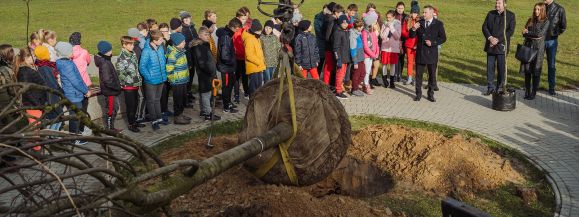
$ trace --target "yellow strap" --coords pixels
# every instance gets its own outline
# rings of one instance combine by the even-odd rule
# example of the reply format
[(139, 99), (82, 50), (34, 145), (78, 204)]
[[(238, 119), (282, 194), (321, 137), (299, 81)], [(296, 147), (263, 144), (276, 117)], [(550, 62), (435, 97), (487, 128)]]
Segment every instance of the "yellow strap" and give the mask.
[[(285, 74), (285, 79), (281, 76), (280, 83), (280, 87), (278, 93), (278, 101), (277, 106), (278, 112), (281, 105), (281, 101), (283, 94), (284, 79), (288, 81), (288, 89), (290, 104), (290, 110), (292, 115), (292, 119), (293, 133), (291, 138), (287, 141), (279, 145), (279, 151), (274, 154), (269, 160), (258, 168), (254, 173), (257, 177), (263, 177), (279, 160), (281, 158), (291, 183), (298, 186), (298, 180), (293, 166), (289, 159), (289, 155), (288, 151), (295, 138), (297, 134), (297, 121), (295, 103), (295, 99), (293, 87), (293, 82), (291, 78), (291, 73), (287, 70), (291, 70), (289, 67), (282, 63), (280, 66), (280, 72)], [(284, 60), (290, 59), (286, 56), (284, 56)]]

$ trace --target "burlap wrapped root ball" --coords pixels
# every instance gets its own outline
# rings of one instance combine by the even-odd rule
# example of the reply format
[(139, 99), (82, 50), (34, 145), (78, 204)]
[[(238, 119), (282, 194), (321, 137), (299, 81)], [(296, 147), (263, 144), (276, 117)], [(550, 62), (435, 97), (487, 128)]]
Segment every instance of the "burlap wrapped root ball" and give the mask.
[[(296, 137), (288, 150), (290, 161), (293, 165), (298, 179), (298, 185), (305, 186), (319, 182), (330, 175), (345, 155), (351, 142), (351, 126), (346, 112), (343, 106), (325, 84), (318, 80), (293, 78), (298, 129)], [(284, 88), (279, 111), (277, 105), (280, 80), (276, 79), (268, 83), (259, 89), (249, 103), (243, 123), (243, 128), (239, 135), (239, 144), (266, 132), (278, 123), (285, 122), (291, 124), (291, 113), (287, 80), (284, 84)], [(281, 158), (261, 179), (268, 183), (292, 185)], [(252, 172), (256, 171), (257, 169), (279, 151), (277, 147), (266, 151), (259, 155), (245, 162), (245, 168)]]

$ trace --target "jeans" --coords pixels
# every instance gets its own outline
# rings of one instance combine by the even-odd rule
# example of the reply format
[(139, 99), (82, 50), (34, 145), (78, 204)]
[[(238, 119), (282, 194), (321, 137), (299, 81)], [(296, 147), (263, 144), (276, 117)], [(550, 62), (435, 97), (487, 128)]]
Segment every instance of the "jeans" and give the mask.
[(273, 75), (275, 71), (275, 67), (267, 67), (263, 74), (263, 82), (266, 83), (271, 80), (273, 79)]
[(187, 90), (187, 84), (175, 84), (177, 85), (172, 85), (173, 95), (173, 105), (174, 115), (175, 117), (180, 116), (183, 112), (188, 101)]
[[(69, 123), (69, 132), (73, 134), (78, 134), (79, 132), (79, 123), (81, 123), (77, 120), (70, 120)], [(81, 109), (82, 111), (82, 101), (80, 102), (71, 102), (77, 109)], [(71, 108), (67, 108), (68, 111), (71, 116), (73, 116), (77, 113)]]
[(212, 114), (211, 101), (212, 96), (211, 93), (212, 93), (210, 90), (209, 92), (201, 93), (199, 93), (200, 98), (199, 100), (200, 104), (200, 108), (201, 114), (205, 114), (207, 115)]
[[(556, 80), (556, 56), (558, 44), (557, 38), (552, 40), (549, 40), (545, 41), (545, 50), (547, 58), (548, 72), (548, 78), (549, 90), (555, 90)], [(542, 54), (538, 54), (538, 55), (542, 57)]]
[(249, 85), (248, 89), (249, 89), (248, 93), (250, 96), (251, 97), (260, 86), (261, 88), (261, 86), (263, 82), (263, 73), (261, 72), (257, 72), (248, 75), (249, 79)]
[(163, 83), (155, 85), (151, 84), (146, 84), (144, 85), (146, 97), (147, 109), (149, 116), (149, 120), (153, 122), (154, 122), (158, 121), (162, 119), (161, 108), (161, 104), (160, 100), (162, 95), (162, 90), (164, 86), (164, 83)]
[[(505, 75), (505, 55), (497, 55), (487, 54), (487, 82), (488, 90), (494, 90), (498, 87), (502, 87)], [(496, 67), (498, 72), (497, 77), (497, 86), (495, 87), (494, 83), (494, 79), (495, 67)]]

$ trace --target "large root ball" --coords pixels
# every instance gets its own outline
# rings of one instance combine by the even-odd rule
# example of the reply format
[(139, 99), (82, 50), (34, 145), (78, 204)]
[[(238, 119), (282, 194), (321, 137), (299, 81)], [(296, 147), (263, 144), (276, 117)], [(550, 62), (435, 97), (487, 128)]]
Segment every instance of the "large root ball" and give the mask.
[[(351, 126), (346, 112), (343, 106), (325, 84), (317, 80), (293, 78), (298, 129), (296, 137), (288, 150), (290, 161), (294, 166), (299, 185), (304, 186), (316, 183), (330, 175), (345, 155), (351, 142)], [(243, 122), (243, 128), (239, 135), (239, 144), (266, 132), (278, 123), (285, 122), (291, 124), (291, 113), (287, 80), (285, 83), (279, 111), (277, 105), (280, 80), (277, 79), (269, 82), (258, 90), (250, 101)], [(261, 178), (264, 182), (291, 185), (281, 158), (274, 167)], [(245, 162), (245, 167), (250, 171), (255, 171), (279, 151), (277, 147), (266, 151), (259, 155)]]

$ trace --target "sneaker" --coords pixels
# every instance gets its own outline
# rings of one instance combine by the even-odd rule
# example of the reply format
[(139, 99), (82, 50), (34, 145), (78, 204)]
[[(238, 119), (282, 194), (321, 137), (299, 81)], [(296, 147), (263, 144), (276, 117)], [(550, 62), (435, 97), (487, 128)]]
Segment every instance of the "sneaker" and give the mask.
[(202, 120), (203, 119), (208, 115), (204, 112), (201, 112), (199, 116)]
[(353, 91), (351, 95), (355, 96), (360, 97), (364, 96), (364, 93), (363, 92), (359, 90), (354, 90), (356, 91)]
[(364, 93), (368, 95), (372, 95), (372, 93), (371, 89), (372, 89), (370, 85), (365, 85), (363, 89)]
[(139, 127), (135, 124), (131, 125), (128, 127), (128, 130), (135, 133), (139, 133), (140, 131)]
[(90, 128), (85, 126), (83, 131), (82, 134), (84, 136), (92, 136), (92, 134), (93, 134), (91, 129)]
[(250, 95), (246, 93), (244, 95), (244, 99), (249, 100), (249, 97)]
[(155, 131), (160, 129), (159, 123), (157, 122), (152, 124), (152, 129)]
[(234, 102), (238, 104), (240, 103), (240, 96), (239, 95), (235, 95), (234, 98)]
[(192, 118), (184, 115), (181, 115), (183, 119), (190, 121), (192, 120)]
[(230, 106), (229, 108), (224, 108), (223, 111), (225, 113), (236, 113), (239, 111), (234, 108)]
[(167, 119), (163, 119), (157, 123), (164, 125), (165, 125), (165, 126), (169, 124), (169, 120)]
[(549, 91), (548, 89), (548, 94), (552, 96), (553, 96), (557, 95), (556, 91), (554, 89), (550, 89)]
[(340, 99), (347, 99), (348, 97), (343, 93), (339, 93), (341, 94), (336, 94), (336, 97)]
[(181, 116), (176, 116), (174, 119), (174, 124), (179, 125), (185, 125), (190, 124), (190, 121), (183, 118), (182, 114)]
[(413, 80), (412, 77), (407, 78), (409, 79), (403, 84), (405, 85), (409, 85), (413, 84)]
[(135, 127), (142, 128), (146, 126), (146, 125), (142, 123), (138, 123), (134, 125), (137, 126)]
[(236, 109), (239, 107), (237, 105), (231, 104), (229, 105), (230, 109)]
[(167, 118), (169, 117), (163, 114), (162, 116), (162, 120), (168, 122), (169, 119)]
[(170, 111), (167, 111), (163, 114), (166, 116), (174, 116), (174, 113)]
[(77, 140), (73, 143), (76, 145), (85, 145), (88, 143), (86, 141), (82, 140)]
[(221, 117), (213, 114), (208, 114), (210, 115), (205, 116), (205, 121), (216, 121), (221, 120)]

